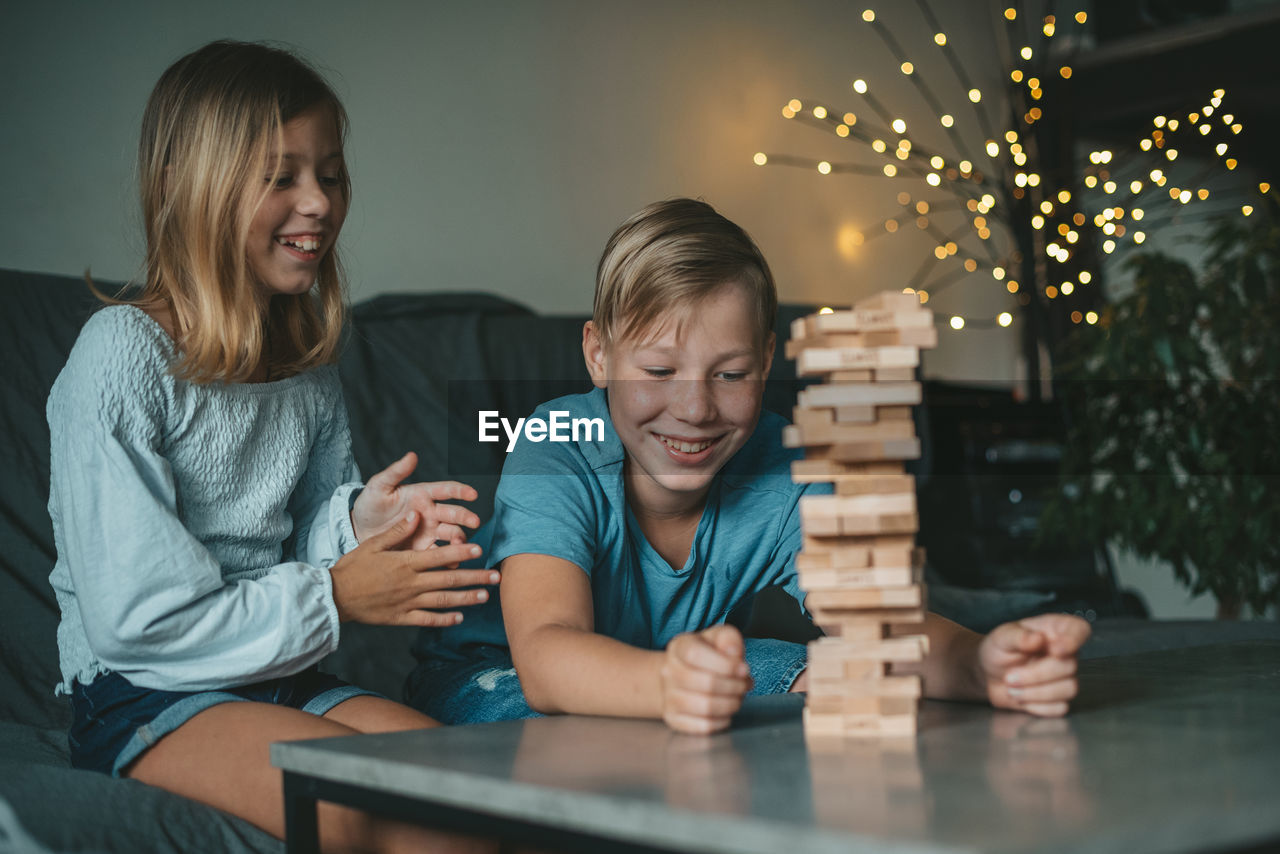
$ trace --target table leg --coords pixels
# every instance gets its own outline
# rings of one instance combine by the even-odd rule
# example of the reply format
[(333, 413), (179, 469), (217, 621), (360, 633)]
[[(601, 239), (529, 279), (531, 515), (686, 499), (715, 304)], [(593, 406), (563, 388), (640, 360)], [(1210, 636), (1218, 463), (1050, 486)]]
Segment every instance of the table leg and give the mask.
[(283, 772), (283, 785), (285, 820), (285, 837), (287, 854), (319, 854), (319, 849), (316, 796), (308, 778), (289, 772)]

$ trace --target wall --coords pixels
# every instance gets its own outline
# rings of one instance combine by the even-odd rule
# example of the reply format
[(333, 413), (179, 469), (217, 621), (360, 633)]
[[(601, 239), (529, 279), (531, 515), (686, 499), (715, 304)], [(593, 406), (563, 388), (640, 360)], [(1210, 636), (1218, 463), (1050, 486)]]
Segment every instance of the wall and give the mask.
[[(229, 2), (24, 3), (6, 13), (7, 47), (1, 56), (5, 204), (0, 215), (0, 264), (23, 269), (124, 278), (134, 273), (142, 256), (131, 167), (139, 120), (150, 86), (171, 60), (213, 38), (276, 39), (295, 45), (326, 68), (349, 108), (353, 124), (349, 152), (356, 196), (343, 239), (355, 299), (395, 290), (485, 289), (516, 298), (548, 313), (588, 310), (595, 260), (613, 226), (648, 201), (679, 194), (704, 197), (750, 230), (771, 259), (784, 299), (846, 304), (867, 293), (902, 285), (935, 243), (914, 227), (855, 246), (838, 241), (843, 227), (881, 234), (882, 219), (900, 212), (896, 193), (928, 189), (923, 183), (752, 165), (755, 151), (778, 152), (883, 164), (871, 151), (781, 117), (789, 98), (816, 99), (875, 118), (849, 87), (853, 77), (865, 77), (886, 104), (899, 105), (917, 143), (945, 141), (935, 120), (854, 5), (841, 2), (578, 2), (574, 0), (427, 3)], [(1006, 383), (1013, 378), (1017, 328), (946, 332), (926, 365), (933, 376)], [(985, 0), (934, 4), (951, 39), (990, 94), (1001, 72), (990, 56), (992, 29)], [(881, 13), (962, 122), (969, 106), (913, 4), (897, 4)], [(992, 318), (1012, 303), (999, 284), (980, 274), (936, 297), (936, 310)]]
[[(617, 222), (648, 201), (674, 195), (702, 196), (751, 231), (772, 262), (784, 300), (845, 304), (881, 288), (902, 287), (936, 244), (914, 226), (886, 235), (883, 220), (902, 211), (896, 194), (938, 199), (922, 182), (752, 165), (756, 151), (884, 165), (870, 150), (782, 118), (781, 107), (793, 97), (876, 118), (849, 83), (864, 77), (880, 100), (906, 120), (914, 143), (980, 162), (982, 139), (969, 103), (913, 3), (881, 4), (880, 20), (889, 26), (974, 146), (956, 152), (856, 5), (836, 0), (595, 2), (568, 0), (525, 2), (226, 2), (197, 4), (153, 2), (26, 2), (7, 6), (5, 50), (0, 51), (0, 171), (6, 198), (0, 212), (0, 266), (117, 279), (133, 276), (143, 255), (131, 165), (145, 96), (162, 70), (177, 57), (213, 38), (276, 39), (294, 45), (327, 70), (353, 119), (348, 153), (356, 196), (342, 239), (355, 300), (390, 291), (487, 290), (520, 300), (544, 312), (588, 312), (595, 261)], [(1006, 384), (1018, 377), (1016, 321), (1012, 328), (943, 328), (941, 345), (924, 363), (928, 377)], [(987, 0), (933, 3), (947, 35), (998, 116), (997, 29)], [(977, 273), (933, 296), (934, 310), (988, 321), (1014, 304), (1000, 283)], [(1178, 610), (1176, 587), (1149, 572), (1140, 584), (1158, 591), (1151, 598)]]

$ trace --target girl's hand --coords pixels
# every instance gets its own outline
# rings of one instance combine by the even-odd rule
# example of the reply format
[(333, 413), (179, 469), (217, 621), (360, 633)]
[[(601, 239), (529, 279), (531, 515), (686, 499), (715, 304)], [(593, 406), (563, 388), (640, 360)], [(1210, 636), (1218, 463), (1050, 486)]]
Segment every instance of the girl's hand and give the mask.
[(661, 667), (662, 713), (664, 721), (673, 729), (684, 733), (705, 734), (727, 729), (731, 718), (739, 709), (752, 684), (741, 634), (731, 625), (717, 625), (699, 632), (678, 635), (666, 646), (665, 659)]
[(479, 518), (471, 511), (458, 505), (439, 503), (448, 499), (475, 500), (478, 495), (474, 488), (456, 481), (403, 484), (403, 480), (413, 472), (417, 465), (417, 455), (411, 452), (368, 480), (352, 507), (351, 518), (357, 538), (361, 543), (389, 529), (410, 511), (418, 512), (422, 521), (409, 545), (416, 550), (428, 549), (438, 541), (456, 544), (465, 542), (466, 536), (461, 526), (474, 529), (479, 526)]
[(1056, 717), (1067, 714), (1070, 700), (1076, 696), (1078, 688), (1076, 677), (1078, 651), (1092, 631), (1090, 625), (1080, 617), (1064, 614), (1044, 614), (999, 626), (983, 639), (978, 649), (978, 666), (992, 706), (1025, 711), (1037, 716)]
[(333, 595), (340, 620), (383, 625), (450, 626), (462, 622), (461, 612), (436, 610), (462, 607), (487, 601), (487, 590), (457, 590), (453, 588), (497, 584), (500, 574), (492, 569), (462, 570), (457, 568), (460, 562), (479, 556), (482, 548), (473, 544), (457, 543), (420, 550), (407, 550), (402, 546), (420, 529), (418, 513), (411, 511), (388, 530), (372, 537), (344, 556), (331, 569)]

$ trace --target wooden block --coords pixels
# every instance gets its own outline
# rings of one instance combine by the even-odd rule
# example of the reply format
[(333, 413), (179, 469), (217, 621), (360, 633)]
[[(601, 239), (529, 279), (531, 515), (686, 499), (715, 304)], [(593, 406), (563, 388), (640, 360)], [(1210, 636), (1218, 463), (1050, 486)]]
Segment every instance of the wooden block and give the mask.
[[(871, 565), (875, 562), (868, 556), (869, 563), (856, 564), (857, 556), (868, 550), (873, 557), (876, 549), (910, 550), (914, 548), (914, 537), (909, 535), (881, 535), (845, 538), (816, 538), (806, 533), (802, 539), (802, 554), (828, 554), (833, 556), (833, 565)], [(882, 565), (892, 565), (890, 562)]]
[[(882, 406), (876, 407), (876, 419), (882, 421), (904, 420), (908, 421), (913, 420), (914, 413), (912, 406)], [(840, 422), (840, 414), (843, 407), (835, 409), (835, 422)]]
[(806, 348), (799, 353), (796, 360), (796, 371), (798, 376), (807, 376), (851, 369), (884, 369), (913, 368), (919, 364), (919, 347), (903, 346), (815, 348)]
[(851, 715), (815, 712), (806, 707), (803, 713), (803, 723), (806, 740), (837, 737), (852, 738), (897, 738), (916, 735), (917, 731), (917, 714), (894, 716), (870, 715)]
[(806, 601), (812, 609), (830, 612), (845, 609), (872, 608), (921, 608), (925, 599), (921, 584), (913, 584), (905, 587), (860, 588), (846, 589), (828, 589), (809, 591), (806, 597)]
[(851, 463), (879, 461), (916, 459), (920, 456), (921, 446), (918, 437), (852, 442), (844, 442), (829, 445), (807, 446), (806, 457), (812, 459)]
[(892, 515), (915, 512), (916, 508), (916, 496), (914, 491), (905, 491), (896, 494), (816, 495), (805, 495), (800, 497), (799, 504), (802, 521), (810, 517), (850, 517)]
[(856, 333), (807, 334), (801, 337), (794, 335), (785, 344), (785, 357), (795, 360), (802, 351), (808, 348), (820, 348), (908, 346), (920, 348), (932, 348), (937, 346), (938, 336), (936, 326), (932, 326)]
[(826, 375), (825, 381), (829, 383), (845, 383), (868, 384), (874, 382), (876, 374), (875, 370), (843, 370), (832, 372)]
[[(914, 507), (914, 493), (903, 496), (880, 496), (872, 495), (850, 496), (802, 496), (800, 500), (801, 523), (804, 534), (811, 537), (902, 534), (913, 533), (919, 529), (918, 515), (912, 510), (896, 509), (908, 500)], [(893, 503), (877, 508), (874, 504), (861, 512), (833, 502), (854, 502), (886, 498), (896, 499)]]
[(833, 423), (875, 423), (878, 419), (877, 407), (869, 405), (852, 405), (833, 408), (835, 409), (830, 410), (833, 414)]
[(851, 619), (867, 619), (871, 618), (890, 626), (912, 627), (922, 624), (925, 618), (925, 611), (922, 607), (916, 608), (871, 608), (852, 611), (848, 609), (828, 610), (813, 607), (806, 601), (806, 606), (809, 611), (814, 623), (821, 627), (827, 637), (842, 637), (839, 633), (846, 622)]
[(822, 424), (818, 423), (803, 425), (793, 424), (783, 427), (783, 447), (813, 447), (870, 441), (909, 439), (915, 437), (914, 421), (909, 420), (890, 420), (865, 424)]
[(867, 660), (883, 662), (918, 662), (923, 660), (928, 651), (928, 638), (924, 635), (904, 635), (895, 637), (890, 637), (874, 643), (848, 642), (838, 638), (823, 637), (809, 643), (807, 647), (809, 662), (835, 660), (844, 661)]
[(805, 705), (816, 713), (850, 715), (875, 715), (885, 717), (895, 717), (915, 714), (919, 703), (914, 698), (902, 697), (820, 695), (810, 692)]
[(921, 570), (908, 566), (892, 568), (842, 568), (798, 569), (798, 578), (801, 589), (808, 592), (832, 589), (850, 589), (892, 587), (903, 587), (919, 583), (923, 579)]
[(800, 573), (830, 571), (841, 568), (854, 572), (871, 567), (872, 551), (870, 547), (851, 547), (839, 555), (834, 552), (820, 552), (803, 550), (796, 555), (795, 560), (796, 569)]
[(798, 460), (792, 462), (792, 478), (797, 482), (834, 482), (847, 477), (854, 478), (884, 475), (901, 475), (904, 470), (903, 463), (892, 461), (875, 461), (863, 463), (846, 463), (829, 460)]
[(815, 680), (829, 680), (841, 683), (889, 678), (887, 662), (869, 658), (858, 659), (820, 658), (814, 659), (811, 655), (806, 665), (811, 683)]
[(910, 382), (914, 380), (916, 373), (914, 368), (891, 368), (879, 369), (874, 372), (873, 382), (882, 383)]
[(875, 549), (864, 547), (860, 549), (850, 549), (842, 553), (820, 552), (802, 552), (797, 554), (795, 560), (797, 572), (803, 577), (819, 578), (819, 573), (830, 574), (837, 579), (851, 578), (874, 569), (895, 572), (908, 571), (916, 575), (920, 574), (924, 565), (924, 550), (908, 548), (898, 549)]
[(861, 679), (831, 678), (815, 680), (811, 673), (808, 692), (811, 698), (817, 695), (832, 697), (861, 697), (870, 696), (914, 700), (922, 697), (922, 679), (919, 675), (899, 676), (873, 676)]
[(854, 310), (870, 310), (909, 311), (918, 310), (922, 305), (919, 295), (913, 291), (909, 292), (889, 290), (884, 290), (873, 295), (856, 301), (853, 306)]
[(933, 312), (918, 306), (909, 310), (858, 309), (833, 312), (829, 314), (811, 315), (812, 323), (806, 322), (806, 329), (818, 334), (867, 332), (911, 328), (930, 327), (934, 325)]
[(835, 420), (835, 408), (807, 408), (798, 406), (793, 408), (792, 422), (794, 426), (805, 428), (817, 428), (834, 426)]
[(832, 481), (835, 495), (848, 496), (874, 494), (887, 494), (915, 492), (915, 479), (913, 475), (903, 474), (891, 475), (853, 475), (835, 476)]
[(889, 383), (850, 383), (814, 385), (799, 391), (796, 403), (802, 408), (879, 405), (918, 405), (922, 399), (922, 388), (919, 382), (905, 381)]

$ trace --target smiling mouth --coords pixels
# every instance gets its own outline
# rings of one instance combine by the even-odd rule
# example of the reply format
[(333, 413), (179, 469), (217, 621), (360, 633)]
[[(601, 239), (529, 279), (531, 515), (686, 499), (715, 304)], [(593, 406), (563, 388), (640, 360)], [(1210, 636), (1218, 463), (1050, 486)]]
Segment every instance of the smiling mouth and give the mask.
[(303, 235), (301, 236), (279, 236), (275, 238), (277, 243), (287, 248), (292, 249), (298, 252), (309, 254), (314, 253), (318, 250), (321, 244), (321, 237), (314, 235)]
[(720, 437), (692, 442), (684, 441), (660, 434), (654, 433), (658, 440), (667, 448), (688, 454), (697, 454), (708, 449), (719, 441)]

